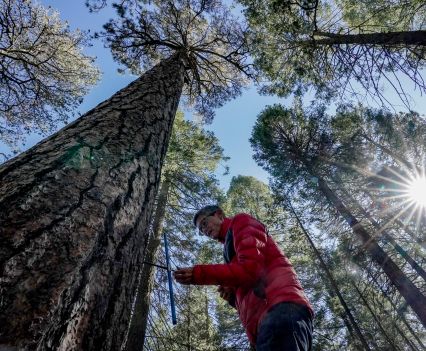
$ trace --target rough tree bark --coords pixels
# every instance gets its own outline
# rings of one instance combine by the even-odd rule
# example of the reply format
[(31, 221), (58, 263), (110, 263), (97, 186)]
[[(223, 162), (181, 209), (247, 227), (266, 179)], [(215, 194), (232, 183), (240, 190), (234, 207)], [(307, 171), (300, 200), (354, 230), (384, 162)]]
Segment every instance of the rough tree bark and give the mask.
[(0, 167), (0, 348), (27, 350), (119, 350), (127, 329), (132, 301), (136, 288), (138, 269), (142, 265), (144, 244), (148, 235), (148, 226), (158, 184), (162, 165), (184, 81), (184, 58), (176, 55), (163, 61), (125, 88), (54, 135)]

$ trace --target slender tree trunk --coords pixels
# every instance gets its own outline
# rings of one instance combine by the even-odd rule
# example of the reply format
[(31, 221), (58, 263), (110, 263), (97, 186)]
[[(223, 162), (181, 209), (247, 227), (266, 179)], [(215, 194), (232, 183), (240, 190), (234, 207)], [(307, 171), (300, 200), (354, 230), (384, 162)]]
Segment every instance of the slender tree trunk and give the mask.
[[(334, 293), (336, 294), (340, 302), (356, 333), (359, 340), (363, 346), (364, 350), (371, 350), (358, 325), (358, 324), (353, 316), (351, 311), (349, 307), (343, 297), (341, 293), (337, 283), (334, 278), (331, 272), (328, 268), (320, 253), (316, 247), (309, 234), (305, 228), (299, 217), (295, 211), (289, 199), (287, 197), (286, 200), (290, 208), (290, 209), (297, 221), (299, 226), (304, 234), (310, 245), (313, 251), (319, 262), (322, 269), (325, 273), (329, 281)], [(350, 328), (348, 332), (351, 332)]]
[[(385, 218), (386, 222), (390, 224), (390, 223), (394, 222), (416, 241), (419, 245), (421, 245), (423, 249), (426, 249), (426, 234), (424, 234), (422, 238), (417, 237), (417, 236), (407, 225), (403, 223), (397, 218), (393, 216), (391, 217), (387, 217)], [(345, 165), (341, 163), (335, 162), (327, 158), (319, 156), (318, 159), (327, 163), (328, 164), (339, 167), (340, 168), (345, 168), (350, 170), (354, 169), (350, 166)], [(364, 189), (364, 193), (368, 195), (374, 203), (376, 200), (372, 194), (368, 191)]]
[(365, 249), (376, 263), (380, 266), (397, 289), (417, 315), (422, 324), (426, 327), (426, 298), (421, 292), (407, 277), (389, 256), (383, 250), (359, 222), (350, 212), (337, 196), (328, 186), (326, 182), (315, 174), (311, 173), (314, 176), (318, 177), (318, 187), (328, 200), (338, 211), (352, 229), (353, 231), (361, 240)]
[(398, 226), (398, 227), (404, 231), (417, 243), (424, 249), (422, 252), (425, 253), (426, 247), (426, 233), (424, 233), (422, 238), (418, 237), (408, 226), (408, 225), (404, 223), (398, 218), (397, 218), (393, 220)]
[[(348, 343), (349, 344), (356, 345), (353, 347), (357, 348), (356, 342), (356, 338), (359, 336), (356, 336), (354, 330), (350, 321), (348, 318), (348, 316), (343, 312), (339, 313), (339, 315), (342, 319), (344, 324), (349, 332)], [(335, 296), (331, 289), (327, 289), (330, 296), (330, 297), (334, 298)]]
[(191, 286), (189, 286), (188, 289), (188, 295), (187, 306), (188, 310), (187, 311), (187, 326), (186, 324), (187, 330), (187, 350), (190, 351), (191, 351), (191, 308), (192, 301), (191, 300)]
[(134, 351), (143, 350), (150, 303), (150, 296), (154, 282), (155, 266), (148, 264), (156, 261), (157, 255), (161, 242), (161, 238), (166, 207), (169, 189), (169, 183), (166, 179), (161, 185), (158, 198), (153, 225), (153, 232), (148, 243), (144, 260), (146, 263), (142, 265), (138, 285), (138, 289), (132, 314), (132, 319), (130, 324), (127, 342), (124, 349), (130, 351)]
[(394, 46), (426, 46), (426, 31), (422, 30), (417, 31), (392, 32), (382, 33), (341, 34), (326, 32), (314, 32), (314, 35), (327, 38), (325, 39), (319, 39), (311, 40), (312, 43), (324, 45), (337, 45), (346, 44), (369, 45)]
[[(424, 345), (420, 339), (418, 334), (414, 331), (408, 322), (405, 316), (395, 304), (392, 300), (388, 295), (381, 285), (374, 276), (374, 275), (367, 271), (367, 273), (372, 279), (376, 285), (380, 290), (385, 299), (388, 301), (391, 306), (396, 312), (399, 318), (416, 341), (421, 348), (421, 350), (426, 350), (426, 346)], [(386, 311), (386, 310), (383, 304), (381, 304), (382, 311)], [(359, 265), (355, 260), (354, 262), (359, 266)], [(404, 336), (404, 340), (408, 338)], [(402, 331), (400, 332), (405, 335)], [(414, 348), (414, 346), (411, 347)], [(412, 344), (411, 342), (410, 345)]]
[[(386, 310), (383, 305), (380, 301), (376, 301), (376, 302), (379, 306), (381, 309), (381, 311), (385, 313), (386, 317), (387, 318), (392, 319), (392, 321), (393, 327), (404, 340), (409, 347), (414, 351), (417, 351), (418, 349), (412, 342), (398, 326), (395, 321), (392, 317)], [(384, 317), (383, 315), (382, 319)], [(379, 317), (374, 317), (377, 318)]]
[[(413, 330), (404, 315), (391, 299), (388, 294), (370, 271), (366, 270), (367, 274), (373, 281), (379, 289), (384, 297), (397, 314), (399, 318), (398, 319), (403, 322), (405, 326), (410, 333), (417, 342), (421, 349), (422, 350), (426, 350), (426, 346), (422, 342), (419, 337), (418, 333)], [(385, 307), (379, 300), (375, 300), (380, 306), (385, 313), (391, 318), (393, 318), (389, 312), (387, 312)], [(398, 328), (395, 322), (395, 325), (400, 331), (401, 336), (406, 340), (408, 339), (404, 332)], [(353, 262), (358, 265), (361, 269), (365, 269), (359, 263), (358, 261), (354, 259)], [(411, 340), (408, 344), (409, 344), (413, 350), (417, 349), (413, 344)]]
[(138, 274), (143, 258), (144, 243), (147, 237), (151, 214), (161, 170), (184, 81), (184, 64), (181, 56), (174, 56), (157, 65), (134, 82), (71, 124), (26, 152), (4, 164), (0, 168), (0, 348), (50, 350), (116, 350), (120, 347), (126, 332)]
[(393, 341), (386, 332), (381, 323), (379, 319), (374, 312), (366, 298), (363, 295), (354, 282), (350, 281), (350, 282), (352, 286), (357, 292), (363, 302), (363, 305), (367, 308), (377, 325), (381, 331), (384, 337), (388, 343), (388, 348), (395, 351), (400, 350), (394, 343)]
[[(343, 194), (349, 201), (355, 205), (356, 209), (358, 209), (364, 217), (368, 219), (373, 226), (383, 237), (387, 241), (391, 243), (395, 250), (397, 252), (408, 262), (414, 271), (426, 281), (426, 273), (420, 265), (410, 256), (408, 252), (403, 249), (386, 230), (384, 230), (382, 226), (359, 204), (357, 200), (355, 200), (341, 185), (339, 188)], [(343, 184), (340, 179), (336, 179), (339, 184)]]
[(209, 345), (211, 344), (210, 339), (210, 323), (209, 310), (209, 306), (208, 291), (206, 286), (204, 290), (205, 303), (205, 307), (204, 311), (206, 319), (206, 339), (207, 345)]

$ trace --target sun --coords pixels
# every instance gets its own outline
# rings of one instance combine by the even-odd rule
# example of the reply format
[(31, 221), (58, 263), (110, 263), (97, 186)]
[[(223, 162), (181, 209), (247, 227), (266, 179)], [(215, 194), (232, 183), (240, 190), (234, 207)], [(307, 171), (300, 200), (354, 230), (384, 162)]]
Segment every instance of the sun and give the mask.
[(373, 175), (372, 180), (367, 190), (372, 192), (377, 196), (373, 203), (374, 205), (377, 200), (377, 208), (385, 220), (380, 230), (382, 231), (390, 226), (395, 222), (410, 226), (414, 226), (416, 232), (423, 232), (426, 225), (426, 171), (425, 167), (417, 166), (414, 165), (409, 168), (400, 168), (389, 166), (385, 166), (378, 172)]
[(424, 176), (417, 176), (414, 178), (408, 183), (407, 188), (407, 194), (408, 198), (418, 206), (425, 208), (426, 208), (426, 177)]

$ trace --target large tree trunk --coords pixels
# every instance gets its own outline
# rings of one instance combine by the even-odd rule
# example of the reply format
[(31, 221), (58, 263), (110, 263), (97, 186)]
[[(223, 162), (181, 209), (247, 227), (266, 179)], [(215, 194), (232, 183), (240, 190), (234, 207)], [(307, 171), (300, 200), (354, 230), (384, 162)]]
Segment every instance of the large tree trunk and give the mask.
[(354, 44), (359, 45), (369, 45), (392, 46), (426, 46), (426, 31), (422, 30), (416, 31), (395, 32), (379, 33), (372, 33), (350, 34), (342, 34), (326, 32), (314, 32), (314, 36), (324, 37), (327, 39), (320, 39), (310, 40), (309, 42), (313, 44), (328, 45)]
[[(351, 213), (337, 196), (328, 186), (324, 179), (318, 177), (318, 187), (328, 200), (336, 209), (345, 220), (354, 232), (361, 240), (363, 244), (363, 248), (367, 251), (373, 260), (380, 266), (397, 289), (417, 315), (422, 324), (426, 327), (426, 298), (422, 293), (407, 277), (390, 257), (383, 250), (374, 239)], [(313, 176), (318, 176), (311, 170)]]
[(138, 270), (143, 260), (143, 250), (162, 165), (184, 81), (184, 65), (181, 56), (175, 56), (160, 63), (137, 80), (65, 128), (14, 159), (1, 166), (0, 171), (0, 348), (50, 350), (119, 350), (127, 328), (132, 300), (135, 292)]
[(152, 235), (149, 240), (144, 259), (144, 263), (141, 267), (140, 275), (138, 285), (138, 289), (134, 305), (132, 320), (130, 324), (127, 342), (124, 349), (130, 351), (134, 351), (143, 350), (150, 302), (150, 298), (154, 280), (155, 267), (150, 263), (155, 263), (157, 256), (158, 249), (161, 243), (162, 230), (169, 190), (169, 183), (166, 179), (162, 184), (159, 194), (153, 224)]
[(357, 336), (362, 345), (363, 349), (368, 351), (371, 350), (361, 330), (343, 296), (340, 291), (339, 287), (333, 276), (326, 263), (323, 259), (320, 253), (315, 244), (311, 238), (293, 207), (290, 200), (286, 197), (286, 201), (288, 205), (300, 228), (304, 234), (320, 264), (321, 269), (323, 270), (326, 275), (332, 289), (329, 293), (331, 297), (337, 296), (344, 310), (346, 315), (342, 317), (346, 325), (346, 319), (343, 317), (347, 317), (352, 325), (347, 325), (349, 333), (352, 334), (351, 326), (355, 331)]

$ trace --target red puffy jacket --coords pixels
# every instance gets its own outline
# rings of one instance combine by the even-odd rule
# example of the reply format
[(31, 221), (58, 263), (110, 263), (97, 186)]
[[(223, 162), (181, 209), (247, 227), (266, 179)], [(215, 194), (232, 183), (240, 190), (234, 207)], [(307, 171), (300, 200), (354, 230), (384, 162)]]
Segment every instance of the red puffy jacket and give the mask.
[(246, 214), (239, 214), (232, 218), (225, 218), (221, 226), (220, 239), (224, 244), (224, 254), (227, 264), (195, 265), (193, 271), (193, 283), (200, 285), (218, 285), (235, 288), (236, 306), (239, 313), (240, 319), (248, 335), (250, 342), (255, 343), (258, 325), (268, 310), (274, 305), (281, 302), (292, 302), (307, 306), (312, 314), (312, 308), (305, 295), (291, 263), (279, 248), (273, 239), (267, 233), (264, 225), (252, 217)]

